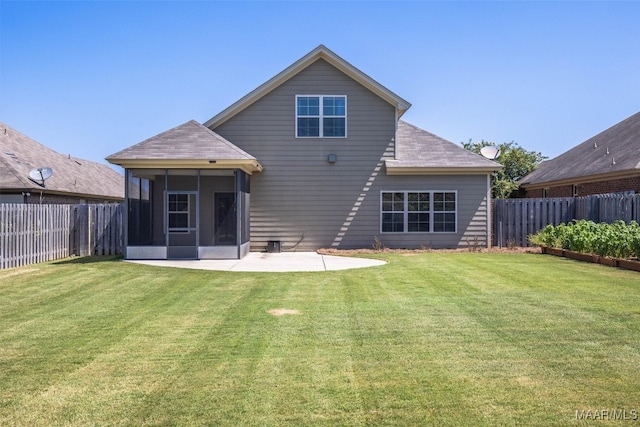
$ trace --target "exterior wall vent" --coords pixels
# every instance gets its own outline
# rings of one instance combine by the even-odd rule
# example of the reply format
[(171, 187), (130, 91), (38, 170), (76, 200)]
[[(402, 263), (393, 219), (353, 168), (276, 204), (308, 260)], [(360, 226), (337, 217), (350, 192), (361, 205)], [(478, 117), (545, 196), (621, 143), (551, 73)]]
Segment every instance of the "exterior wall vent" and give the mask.
[(281, 251), (281, 241), (280, 241), (270, 240), (272, 241), (268, 241), (267, 250), (268, 253), (280, 253)]

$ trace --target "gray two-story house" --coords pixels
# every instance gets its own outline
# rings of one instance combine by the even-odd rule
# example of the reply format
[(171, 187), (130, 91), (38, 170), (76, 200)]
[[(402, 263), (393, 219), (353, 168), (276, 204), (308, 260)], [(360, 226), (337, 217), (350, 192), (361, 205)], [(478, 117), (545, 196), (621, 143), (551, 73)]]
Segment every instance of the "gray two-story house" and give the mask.
[(191, 121), (109, 156), (106, 160), (125, 167), (127, 208), (126, 257), (153, 259), (180, 258), (240, 258), (249, 251), (280, 250), (308, 251), (323, 248), (371, 248), (375, 240), (387, 247), (412, 248), (453, 248), (490, 245), (490, 175), (501, 166), (399, 119), (411, 105), (325, 47), (320, 46), (203, 124)]

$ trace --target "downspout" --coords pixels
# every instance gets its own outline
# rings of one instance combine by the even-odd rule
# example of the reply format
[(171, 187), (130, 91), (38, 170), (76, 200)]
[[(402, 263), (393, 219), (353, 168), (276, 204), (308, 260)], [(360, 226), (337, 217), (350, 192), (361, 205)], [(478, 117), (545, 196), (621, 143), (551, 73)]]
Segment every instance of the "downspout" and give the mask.
[(492, 244), (492, 209), (491, 186), (491, 174), (487, 172), (487, 249), (491, 248)]
[(235, 177), (235, 204), (234, 202), (236, 213), (236, 237), (237, 259), (241, 259), (242, 251), (241, 249), (242, 245), (242, 238), (241, 234), (242, 226), (242, 206), (240, 194), (240, 189), (242, 188), (239, 181), (242, 177), (239, 169), (236, 169), (234, 173)]
[(397, 139), (398, 125), (399, 117), (398, 112), (398, 108), (399, 107), (395, 106), (395, 119), (394, 126), (395, 126), (393, 139), (394, 145), (394, 160), (397, 160)]
[(169, 233), (168, 231), (169, 227), (168, 208), (169, 204), (168, 199), (168, 169), (164, 169), (165, 178), (164, 187), (163, 213), (163, 217), (164, 221), (163, 223), (165, 238), (165, 246), (166, 254), (165, 258), (168, 258), (169, 240)]
[(200, 261), (200, 255), (199, 251), (200, 245), (200, 199), (201, 177), (201, 169), (197, 169), (197, 183), (196, 206), (196, 258)]
[(124, 216), (123, 221), (124, 225), (123, 229), (124, 237), (123, 235), (124, 249), (123, 247), (124, 254), (124, 258), (128, 259), (127, 253), (129, 244), (128, 239), (129, 217), (129, 180), (130, 170), (125, 168), (125, 196), (123, 216)]

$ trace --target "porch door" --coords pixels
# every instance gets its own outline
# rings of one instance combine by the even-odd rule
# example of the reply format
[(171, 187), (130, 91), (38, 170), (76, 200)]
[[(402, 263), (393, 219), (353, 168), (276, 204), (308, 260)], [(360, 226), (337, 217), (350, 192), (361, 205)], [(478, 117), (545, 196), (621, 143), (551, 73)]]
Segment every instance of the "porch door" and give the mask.
[(236, 204), (235, 193), (214, 193), (214, 229), (215, 245), (237, 245), (237, 235)]
[(167, 254), (169, 259), (197, 259), (198, 255), (198, 204), (198, 193), (186, 191), (167, 191), (166, 208), (166, 221), (168, 241)]

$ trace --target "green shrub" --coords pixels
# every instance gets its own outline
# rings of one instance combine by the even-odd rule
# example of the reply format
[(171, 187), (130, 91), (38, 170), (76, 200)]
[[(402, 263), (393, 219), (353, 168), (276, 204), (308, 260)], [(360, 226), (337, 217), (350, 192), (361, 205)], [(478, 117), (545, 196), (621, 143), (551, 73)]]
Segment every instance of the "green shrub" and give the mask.
[(630, 243), (633, 254), (636, 258), (640, 259), (640, 224), (634, 221), (629, 224), (630, 231), (631, 229), (631, 234)]
[(529, 236), (530, 243), (534, 245), (565, 249), (577, 252), (594, 254), (619, 258), (640, 257), (640, 226), (637, 222), (633, 221), (628, 224), (621, 220), (611, 224), (602, 223), (597, 224), (592, 221), (580, 220), (565, 224), (561, 224), (557, 226), (548, 225), (534, 235)]

